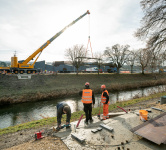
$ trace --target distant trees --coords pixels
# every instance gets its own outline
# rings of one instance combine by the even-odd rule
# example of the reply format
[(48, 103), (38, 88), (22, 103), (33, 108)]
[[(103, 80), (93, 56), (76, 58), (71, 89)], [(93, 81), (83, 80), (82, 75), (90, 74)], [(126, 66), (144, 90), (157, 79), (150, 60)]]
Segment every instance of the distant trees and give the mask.
[(140, 64), (142, 72), (143, 75), (146, 67), (147, 67), (150, 60), (150, 54), (148, 50), (149, 49), (140, 49), (139, 51), (138, 49), (136, 56), (137, 54), (137, 63)]
[[(107, 57), (109, 57), (111, 62), (116, 65), (116, 66), (119, 73), (119, 68), (121, 68), (122, 67), (124, 63), (131, 66), (131, 72), (132, 72), (134, 64), (135, 63), (137, 62), (141, 67), (142, 72), (144, 75), (144, 72), (145, 68), (149, 69), (153, 72), (161, 66), (164, 62), (166, 58), (166, 6), (166, 0), (141, 0), (141, 5), (145, 15), (144, 16), (141, 21), (142, 22), (142, 26), (136, 31), (135, 36), (142, 40), (146, 41), (147, 45), (146, 44), (146, 48), (135, 51), (130, 52), (130, 54), (128, 54), (128, 46), (124, 47), (120, 47), (120, 45), (116, 45), (112, 46), (112, 48), (107, 47), (104, 53)], [(121, 49), (125, 50), (124, 51), (123, 53), (120, 49)]]
[(142, 19), (142, 27), (139, 28), (135, 34), (136, 36), (137, 37), (143, 40), (147, 40), (147, 48), (152, 51), (155, 52), (165, 51), (166, 43), (166, 0), (142, 0), (141, 3), (142, 8), (145, 14), (145, 15)]
[(83, 57), (86, 57), (86, 50), (83, 45), (75, 45), (71, 48), (66, 49), (65, 54), (65, 56), (71, 63), (76, 69), (77, 70), (77, 74), (78, 76), (78, 71), (79, 67), (83, 65)]
[(133, 50), (131, 51), (130, 52), (127, 58), (126, 64), (130, 66), (131, 68), (131, 73), (133, 73), (133, 69), (134, 65), (136, 62), (137, 57), (137, 53), (136, 52), (138, 51)]
[(7, 64), (4, 62), (0, 62), (0, 67), (7, 67)]
[(127, 45), (123, 45), (115, 44), (117, 45), (113, 45), (110, 49), (110, 47), (106, 47), (106, 51), (105, 49), (104, 54), (114, 65), (115, 63), (115, 65), (117, 68), (117, 73), (119, 73), (119, 69), (125, 64), (130, 53), (129, 52), (129, 47), (131, 46)]
[(156, 69), (159, 68), (164, 61), (165, 57), (166, 37), (166, 0), (142, 0), (140, 3), (145, 15), (144, 16), (141, 21), (142, 22), (142, 26), (136, 31), (135, 36), (142, 40), (146, 41), (147, 44), (145, 49), (143, 49), (139, 50), (137, 56), (142, 69), (142, 73), (144, 73), (144, 69), (148, 67), (149, 68), (150, 68), (152, 72)]
[(99, 74), (99, 70), (103, 64), (103, 54), (100, 52), (96, 53), (95, 53), (94, 57), (96, 58), (97, 62), (98, 72), (98, 76)]

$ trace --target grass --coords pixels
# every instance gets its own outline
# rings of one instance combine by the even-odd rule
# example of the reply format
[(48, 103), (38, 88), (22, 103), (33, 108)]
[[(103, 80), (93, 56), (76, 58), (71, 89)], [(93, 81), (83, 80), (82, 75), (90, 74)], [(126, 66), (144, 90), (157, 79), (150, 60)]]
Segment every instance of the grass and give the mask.
[[(19, 80), (18, 81), (17, 76), (3, 76), (3, 78), (0, 78), (0, 96), (1, 94), (0, 100), (0, 104), (4, 104), (17, 103), (29, 101), (34, 101), (47, 99), (52, 98), (56, 99), (56, 98), (69, 96), (74, 95), (78, 95), (78, 92), (84, 88), (84, 85), (86, 81), (90, 82), (90, 86), (94, 91), (97, 95), (97, 93), (101, 93), (100, 88), (101, 84), (105, 84), (109, 92), (116, 91), (124, 90), (128, 90), (136, 88), (147, 87), (166, 84), (166, 78), (165, 74), (144, 74), (146, 75), (138, 74), (100, 74), (100, 75), (93, 73), (95, 74), (78, 74), (80, 75), (71, 74), (45, 75), (34, 75), (31, 80)], [(155, 75), (157, 77), (157, 81), (155, 77)]]
[[(55, 117), (49, 117), (51, 118), (46, 118), (39, 120), (29, 122), (21, 124), (15, 126), (7, 127), (9, 128), (0, 129), (0, 135), (11, 133), (13, 133), (22, 130), (26, 129), (37, 128), (47, 125), (55, 125), (57, 122), (57, 118)], [(123, 107), (132, 105), (133, 104), (139, 103), (139, 102), (148, 100), (161, 97), (162, 96), (166, 95), (166, 92), (162, 93), (158, 93), (145, 97), (143, 97), (126, 101), (118, 102), (109, 106), (109, 111), (113, 111), (113, 110), (117, 109), (117, 106)], [(79, 111), (72, 113), (71, 118), (71, 122), (78, 120), (80, 120), (79, 119), (82, 113), (83, 114), (85, 113), (82, 111)], [(92, 113), (93, 116), (97, 116), (98, 113), (100, 108), (98, 106), (97, 108), (93, 108)], [(62, 119), (62, 123), (63, 121), (65, 124), (66, 117), (67, 116), (63, 115)], [(102, 108), (101, 110), (101, 114), (103, 112)], [(86, 116), (82, 117), (85, 118), (85, 117)]]

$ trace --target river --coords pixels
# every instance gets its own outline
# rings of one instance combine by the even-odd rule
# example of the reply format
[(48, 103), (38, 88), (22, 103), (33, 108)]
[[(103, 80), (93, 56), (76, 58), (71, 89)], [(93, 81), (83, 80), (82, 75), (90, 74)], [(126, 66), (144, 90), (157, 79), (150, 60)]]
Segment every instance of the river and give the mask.
[[(46, 117), (55, 117), (57, 114), (56, 110), (56, 106), (58, 102), (65, 101), (70, 105), (72, 113), (79, 110), (83, 110), (83, 105), (81, 101), (81, 97), (77, 96), (74, 97), (66, 98), (62, 98), (54, 100), (54, 99), (42, 101), (32, 102), (28, 102), (19, 104), (15, 104), (6, 106), (0, 106), (0, 129), (4, 128), (27, 122), (34, 120), (37, 120), (42, 119)], [(139, 97), (146, 96), (159, 92), (165, 91), (166, 87), (166, 85), (162, 85), (160, 86), (150, 87), (127, 91), (122, 91), (118, 92), (110, 93), (110, 97), (111, 103), (115, 103), (118, 101), (124, 101)], [(96, 100), (95, 107), (99, 107), (100, 99), (101, 94), (96, 94), (95, 97)]]

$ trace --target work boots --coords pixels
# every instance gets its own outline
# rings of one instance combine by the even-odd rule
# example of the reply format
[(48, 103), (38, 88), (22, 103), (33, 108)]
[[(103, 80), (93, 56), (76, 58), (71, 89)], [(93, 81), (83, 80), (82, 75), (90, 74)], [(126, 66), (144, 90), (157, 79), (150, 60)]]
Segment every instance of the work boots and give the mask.
[(84, 122), (87, 126), (88, 125), (88, 121), (85, 120)]
[(90, 119), (90, 123), (93, 123), (93, 119)]

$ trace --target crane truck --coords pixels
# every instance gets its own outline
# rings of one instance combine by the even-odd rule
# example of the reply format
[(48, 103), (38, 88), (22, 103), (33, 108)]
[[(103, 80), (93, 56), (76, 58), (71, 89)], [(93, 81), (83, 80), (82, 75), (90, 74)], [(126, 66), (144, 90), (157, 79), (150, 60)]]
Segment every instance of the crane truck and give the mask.
[[(21, 73), (19, 74), (28, 73), (26, 74), (36, 73), (36, 69), (34, 69), (34, 67), (35, 63), (44, 49), (54, 40), (63, 33), (66, 29), (74, 24), (82, 18), (88, 14), (90, 14), (89, 10), (87, 10), (87, 12), (82, 15), (75, 20), (65, 27), (60, 31), (57, 33), (45, 43), (32, 54), (25, 60), (23, 62), (19, 63), (18, 62), (18, 58), (17, 58), (15, 53), (13, 58), (12, 56), (11, 58), (11, 67), (0, 67), (0, 73), (14, 73), (16, 74)], [(34, 62), (31, 65), (29, 62), (34, 59), (35, 58), (36, 58)]]

